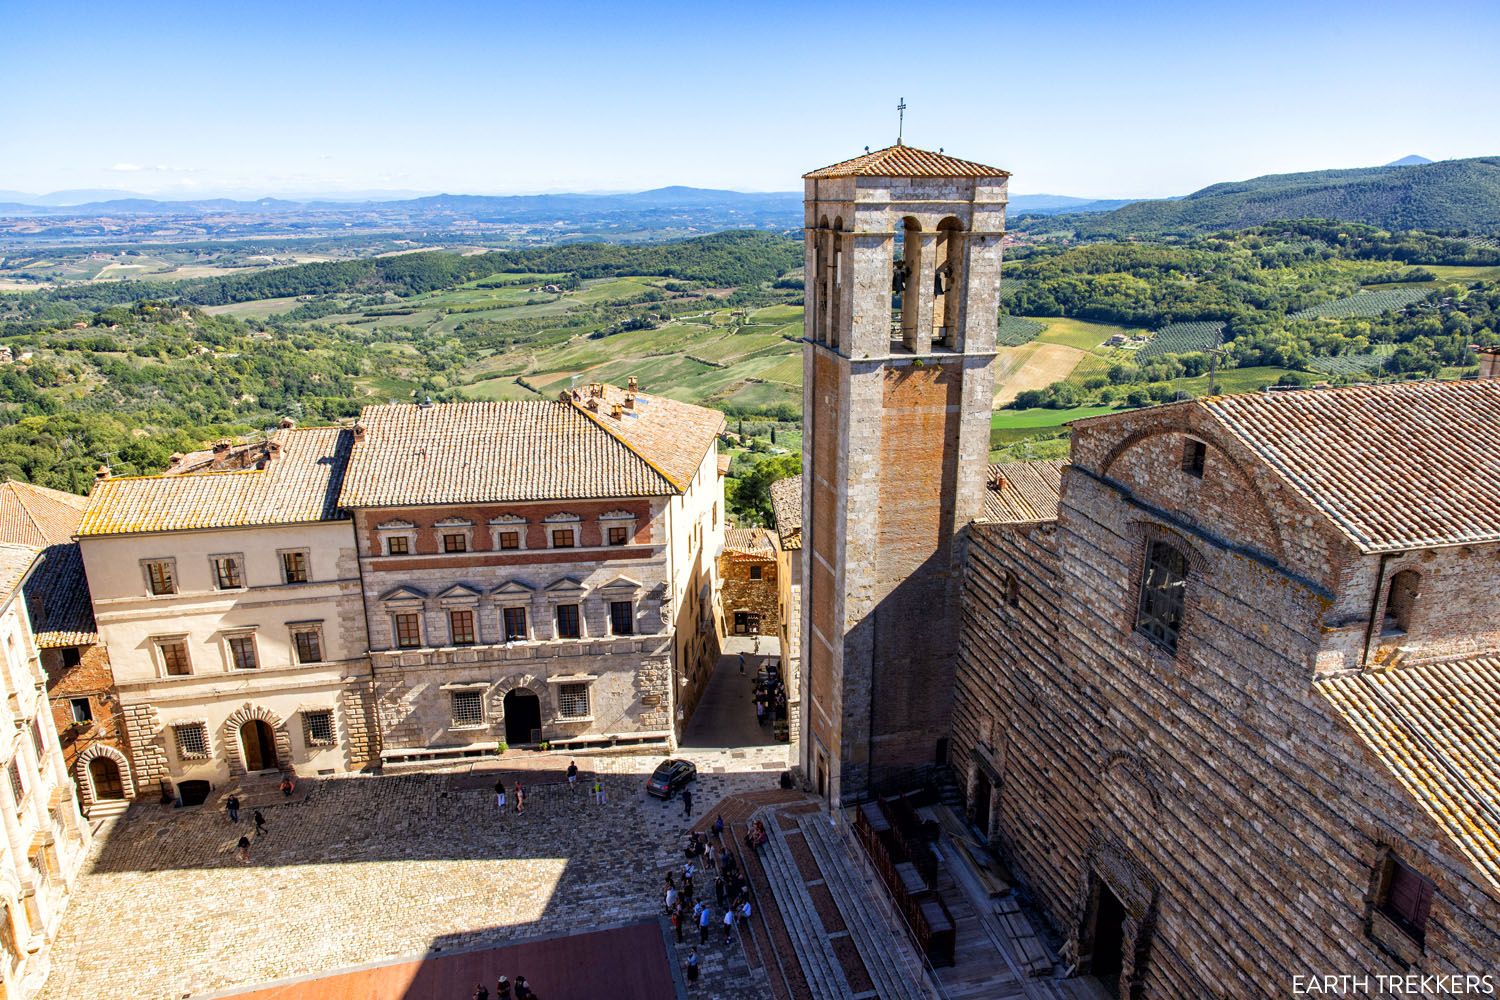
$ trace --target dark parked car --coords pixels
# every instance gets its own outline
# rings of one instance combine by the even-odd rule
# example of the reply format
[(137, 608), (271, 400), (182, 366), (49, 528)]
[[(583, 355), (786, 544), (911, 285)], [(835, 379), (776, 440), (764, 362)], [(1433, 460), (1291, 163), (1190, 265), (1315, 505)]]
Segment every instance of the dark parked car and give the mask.
[(657, 767), (648, 781), (646, 788), (648, 794), (669, 800), (677, 791), (696, 779), (696, 766), (692, 762), (680, 759), (667, 759)]

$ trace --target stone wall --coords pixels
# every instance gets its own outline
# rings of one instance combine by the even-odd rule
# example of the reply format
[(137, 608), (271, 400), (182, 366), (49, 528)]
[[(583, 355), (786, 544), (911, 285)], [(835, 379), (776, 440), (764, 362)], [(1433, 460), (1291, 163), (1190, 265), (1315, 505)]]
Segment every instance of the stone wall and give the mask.
[[(1369, 597), (1336, 593), (1339, 581), (1370, 574), (1360, 556), (1255, 466), (1253, 458), (1198, 424), (1192, 407), (1169, 407), (1081, 428), (1065, 483), (1055, 539), (1056, 595), (1046, 608), (1047, 544), (1039, 530), (977, 526), (971, 540), (954, 743), (982, 748), (988, 724), (996, 773), (993, 838), (1063, 937), (1068, 958), (1086, 972), (1093, 961), (1093, 916), (1106, 889), (1126, 908), (1125, 996), (1287, 997), (1295, 974), (1330, 973), (1485, 973), (1500, 950), (1500, 893), (1462, 859), (1421, 809), (1347, 730), (1312, 684), (1324, 652), (1326, 618)], [(1371, 936), (1375, 876), (1388, 850), (1434, 881), (1436, 891), (1424, 949), (1400, 956)], [(1151, 539), (1169, 540), (1188, 555), (1185, 619), (1177, 652), (1168, 653), (1134, 631), (1145, 548)], [(1210, 441), (1209, 473), (1202, 484), (1183, 481), (1179, 448), (1185, 429)], [(1021, 577), (1022, 606), (1008, 609), (1000, 582), (1007, 571)], [(1458, 586), (1500, 590), (1495, 564), (1469, 556), (1467, 566), (1490, 566), (1486, 576)], [(956, 757), (973, 795), (978, 761)]]
[[(727, 552), (719, 560), (719, 575), (721, 582), (721, 601), (726, 627), (730, 635), (735, 634), (735, 612), (748, 612), (759, 615), (759, 634), (778, 636), (781, 628), (781, 620), (778, 587), (778, 564), (772, 559), (752, 559), (740, 554)], [(751, 579), (752, 567), (760, 569), (761, 579)]]
[[(47, 690), (54, 722), (62, 744), (66, 765), (78, 783), (81, 796), (87, 797), (87, 781), (75, 771), (75, 766), (81, 754), (96, 746), (108, 746), (125, 753), (127, 746), (124, 718), (117, 693), (107, 650), (101, 643), (78, 647), (79, 663), (71, 667), (63, 666), (63, 649), (53, 648), (40, 650), (42, 664), (47, 676)], [(74, 724), (72, 700), (88, 699), (93, 721), (83, 724)], [(133, 795), (133, 789), (127, 788), (127, 794)]]

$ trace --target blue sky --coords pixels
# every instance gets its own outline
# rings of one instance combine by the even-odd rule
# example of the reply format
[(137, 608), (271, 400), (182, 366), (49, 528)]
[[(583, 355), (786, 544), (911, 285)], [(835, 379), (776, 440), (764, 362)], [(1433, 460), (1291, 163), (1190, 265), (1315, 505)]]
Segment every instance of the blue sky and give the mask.
[(1177, 195), (1220, 180), (1324, 167), (1376, 165), (1413, 152), (1436, 158), (1500, 154), (1500, 2), (1456, 2), (1066, 3), (650, 3), (362, 2), (135, 4), (0, 0), (0, 190), (116, 188), (163, 194), (344, 192), (380, 189), (484, 193), (638, 189), (674, 184), (766, 190), (796, 190), (801, 172), (895, 140), (896, 98), (907, 98), (907, 141), (1008, 168), (1015, 192), (1111, 197)]

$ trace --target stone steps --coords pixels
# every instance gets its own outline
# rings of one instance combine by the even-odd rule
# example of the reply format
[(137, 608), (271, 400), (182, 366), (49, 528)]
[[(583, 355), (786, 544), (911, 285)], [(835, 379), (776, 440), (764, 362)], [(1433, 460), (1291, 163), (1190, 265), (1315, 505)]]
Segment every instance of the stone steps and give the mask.
[(869, 885), (862, 874), (855, 876), (844, 839), (830, 828), (824, 814), (812, 814), (801, 818), (799, 825), (877, 991), (882, 1000), (924, 1000), (929, 994), (920, 984), (925, 982), (925, 973), (904, 926), (892, 927), (877, 915), (889, 901), (875, 897), (873, 893), (884, 893), (884, 887)]
[(808, 988), (814, 1000), (846, 1000), (853, 995), (842, 966), (832, 947), (816, 908), (772, 810), (768, 808), (757, 812), (756, 817), (765, 823), (768, 839), (759, 856), (807, 981)]
[(758, 806), (746, 803), (750, 807), (736, 813), (735, 819), (726, 826), (725, 840), (749, 883), (755, 906), (752, 918), (751, 935), (762, 968), (770, 981), (773, 1000), (807, 1000), (810, 996), (805, 974), (796, 958), (796, 947), (784, 917), (773, 903), (775, 895), (771, 887), (771, 879), (759, 856), (745, 847), (743, 841), (749, 818)]

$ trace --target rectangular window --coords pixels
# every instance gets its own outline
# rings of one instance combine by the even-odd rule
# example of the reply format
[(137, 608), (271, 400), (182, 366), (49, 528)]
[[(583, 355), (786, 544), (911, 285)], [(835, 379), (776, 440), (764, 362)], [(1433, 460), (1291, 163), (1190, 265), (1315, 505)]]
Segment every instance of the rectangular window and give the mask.
[(505, 633), (505, 641), (523, 641), (528, 638), (527, 619), (526, 609), (522, 607), (509, 607), (502, 610), (503, 614)]
[(753, 581), (760, 581), (763, 577), (763, 568), (759, 566), (751, 566), (749, 569), (749, 579)]
[(39, 716), (32, 718), (30, 727), (30, 731), (33, 744), (38, 760), (42, 759), (45, 755), (47, 743), (44, 737), (41, 720)]
[(254, 636), (250, 634), (239, 635), (230, 636), (227, 641), (231, 657), (232, 668), (236, 670), (253, 670), (259, 667)]
[(8, 769), (8, 775), (14, 798), (18, 809), (23, 801), (27, 790), (20, 765), (19, 756), (12, 759)]
[(611, 546), (623, 546), (627, 544), (628, 540), (628, 529), (625, 527), (619, 527), (613, 526), (608, 528), (608, 544)]
[(552, 546), (555, 548), (569, 548), (574, 547), (574, 530), (570, 528), (568, 529), (554, 529), (552, 532)]
[(1386, 858), (1385, 888), (1379, 905), (1380, 910), (1418, 943), (1423, 942), (1433, 893), (1433, 883), (1393, 856)]
[(590, 713), (589, 702), (589, 689), (587, 683), (560, 684), (558, 701), (560, 717), (569, 718), (580, 718), (587, 717)]
[(453, 645), (472, 645), (476, 641), (473, 610), (457, 609), (448, 612), (451, 640)]
[(201, 723), (190, 723), (173, 726), (178, 756), (185, 759), (209, 757), (209, 750), (206, 727)]
[(308, 581), (308, 554), (303, 551), (290, 551), (281, 553), (284, 581), (289, 584), (296, 583), (304, 583)]
[(467, 551), (467, 536), (461, 533), (445, 533), (443, 536), (443, 551), (447, 553), (460, 553)]
[(452, 726), (457, 727), (471, 727), (484, 725), (484, 716), (482, 691), (476, 690), (453, 691), (451, 696), (452, 712)]
[(1172, 653), (1177, 650), (1183, 618), (1187, 561), (1183, 553), (1166, 542), (1152, 542), (1148, 549), (1145, 571), (1141, 583), (1137, 624), (1137, 630), (1159, 646)]
[(1185, 442), (1182, 463), (1182, 471), (1197, 478), (1203, 478), (1206, 456), (1206, 443), (1190, 439)]
[(610, 602), (610, 616), (612, 633), (616, 635), (630, 635), (634, 633), (634, 623), (635, 619), (633, 602), (627, 601)]
[(420, 614), (413, 612), (403, 612), (393, 615), (394, 621), (396, 641), (397, 646), (403, 648), (413, 648), (421, 646)]
[(330, 746), (334, 744), (332, 712), (328, 710), (322, 711), (306, 711), (302, 713), (304, 728), (304, 742), (310, 746)]
[(81, 650), (77, 647), (64, 647), (60, 650), (62, 669), (70, 669), (78, 666), (81, 662)]
[(186, 641), (180, 639), (158, 641), (157, 648), (166, 676), (185, 676), (191, 673)]
[(386, 551), (388, 555), (402, 555), (409, 554), (409, 538), (406, 536), (393, 536), (386, 539)]
[(580, 623), (579, 606), (575, 604), (558, 605), (556, 612), (558, 638), (579, 638), (581, 634)]
[(292, 634), (293, 648), (297, 663), (301, 664), (322, 662), (323, 658), (320, 630), (311, 628), (296, 629)]
[(216, 588), (222, 590), (239, 589), (244, 586), (242, 574), (242, 565), (240, 556), (235, 555), (213, 557), (212, 562)]
[(73, 722), (78, 723), (87, 723), (92, 721), (93, 717), (90, 699), (86, 698), (77, 698), (70, 701), (70, 709)]
[(150, 593), (154, 595), (168, 595), (177, 593), (174, 564), (172, 560), (153, 560), (145, 563)]
[(519, 531), (502, 531), (498, 533), (499, 543), (499, 548), (503, 550), (514, 550), (519, 548), (520, 544), (520, 535)]

